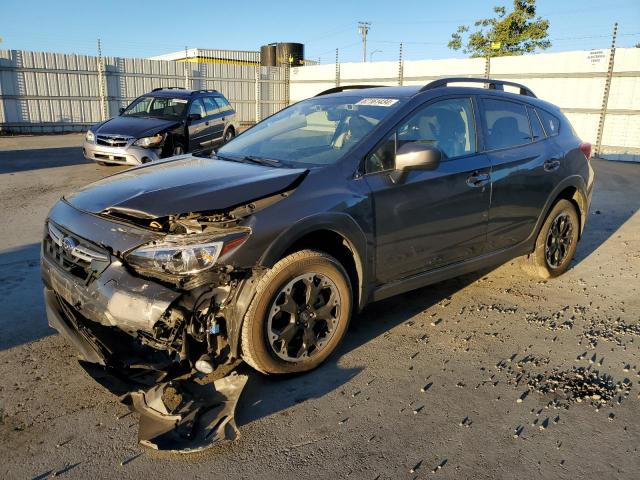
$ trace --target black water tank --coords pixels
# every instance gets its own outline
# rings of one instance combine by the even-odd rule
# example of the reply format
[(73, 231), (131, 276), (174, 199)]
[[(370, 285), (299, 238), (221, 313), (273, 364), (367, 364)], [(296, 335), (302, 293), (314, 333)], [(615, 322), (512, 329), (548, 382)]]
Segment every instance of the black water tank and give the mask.
[(265, 45), (261, 46), (260, 53), (260, 62), (262, 66), (277, 66), (276, 59), (276, 44)]
[(291, 66), (300, 66), (304, 64), (304, 45), (300, 43), (295, 43), (285, 42), (285, 43), (276, 43), (276, 60), (279, 65), (291, 63)]

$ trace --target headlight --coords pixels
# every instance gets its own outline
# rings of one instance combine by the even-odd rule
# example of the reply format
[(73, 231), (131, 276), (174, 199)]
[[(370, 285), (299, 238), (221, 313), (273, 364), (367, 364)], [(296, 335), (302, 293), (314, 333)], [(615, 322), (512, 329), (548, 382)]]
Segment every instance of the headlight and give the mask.
[(86, 134), (85, 139), (87, 142), (91, 142), (91, 143), (95, 142), (95, 134), (90, 130), (88, 130)]
[(164, 134), (158, 134), (153, 136), (140, 138), (134, 142), (134, 145), (144, 147), (146, 148), (151, 147), (159, 146), (163, 142), (164, 138)]
[(202, 236), (175, 237), (171, 239), (141, 246), (125, 255), (125, 261), (135, 269), (141, 269), (147, 271), (152, 271), (173, 276), (179, 276), (196, 274), (211, 268), (216, 262), (220, 256), (225, 254), (241, 245), (249, 235), (249, 231), (243, 231), (221, 238), (209, 239), (209, 241), (202, 241)]

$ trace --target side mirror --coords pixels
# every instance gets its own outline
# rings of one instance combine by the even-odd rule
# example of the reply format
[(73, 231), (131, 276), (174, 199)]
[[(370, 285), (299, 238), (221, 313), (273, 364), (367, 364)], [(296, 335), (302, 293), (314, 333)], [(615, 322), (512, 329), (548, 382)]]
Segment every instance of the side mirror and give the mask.
[(119, 110), (119, 114), (122, 114), (125, 110), (125, 108), (124, 107), (120, 107)]
[(433, 145), (414, 142), (403, 144), (398, 150), (395, 158), (396, 170), (391, 173), (391, 178), (394, 183), (398, 183), (407, 171), (412, 170), (434, 170), (438, 168), (442, 157), (441, 151)]
[(197, 113), (192, 113), (188, 115), (187, 119), (189, 123), (202, 119), (202, 115)]

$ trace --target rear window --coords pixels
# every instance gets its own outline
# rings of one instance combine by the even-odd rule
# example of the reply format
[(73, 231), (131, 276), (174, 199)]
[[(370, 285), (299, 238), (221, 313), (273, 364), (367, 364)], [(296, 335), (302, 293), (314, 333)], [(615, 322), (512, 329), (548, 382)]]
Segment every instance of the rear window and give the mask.
[(540, 109), (536, 109), (542, 121), (544, 128), (546, 132), (547, 136), (554, 136), (558, 134), (560, 122), (558, 118), (544, 110)]
[(531, 133), (526, 109), (524, 105), (514, 102), (485, 98), (483, 101), (484, 110), (483, 114), (486, 131), (486, 137), (487, 149), (492, 150), (518, 146), (531, 142)]

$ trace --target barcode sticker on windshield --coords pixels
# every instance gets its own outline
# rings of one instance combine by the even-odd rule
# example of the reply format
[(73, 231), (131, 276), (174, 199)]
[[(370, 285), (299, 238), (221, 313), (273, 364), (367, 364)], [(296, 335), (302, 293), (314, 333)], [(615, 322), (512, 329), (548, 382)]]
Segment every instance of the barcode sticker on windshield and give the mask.
[(398, 102), (398, 99), (386, 98), (363, 98), (354, 105), (378, 106), (385, 107), (389, 107), (393, 105)]

